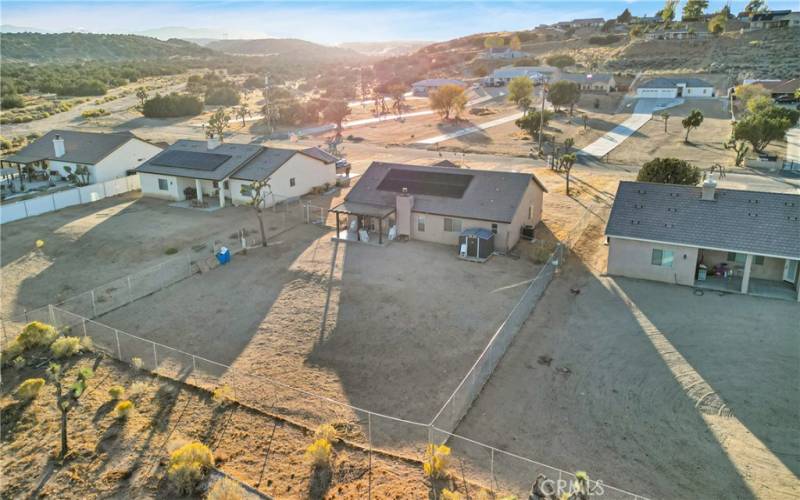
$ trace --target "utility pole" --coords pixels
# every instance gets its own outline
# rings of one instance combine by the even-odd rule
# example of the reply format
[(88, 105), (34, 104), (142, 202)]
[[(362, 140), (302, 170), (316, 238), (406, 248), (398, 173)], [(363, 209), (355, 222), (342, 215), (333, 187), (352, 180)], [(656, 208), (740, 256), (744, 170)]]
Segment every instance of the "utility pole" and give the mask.
[(545, 104), (547, 89), (546, 83), (543, 83), (542, 88), (542, 99), (540, 117), (540, 124), (538, 138), (539, 150), (541, 154), (542, 151), (543, 127), (543, 120)]

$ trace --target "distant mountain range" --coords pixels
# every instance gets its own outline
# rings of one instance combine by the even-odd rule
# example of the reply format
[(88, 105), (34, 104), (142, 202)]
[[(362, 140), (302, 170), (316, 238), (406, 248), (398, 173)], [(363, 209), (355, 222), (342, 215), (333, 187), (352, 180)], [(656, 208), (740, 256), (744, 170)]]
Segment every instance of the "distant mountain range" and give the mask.
[(434, 42), (426, 41), (384, 41), (380, 42), (348, 42), (337, 45), (343, 48), (351, 49), (363, 54), (371, 56), (389, 57), (409, 54), (425, 46), (429, 45)]
[(0, 33), (23, 33), (27, 32), (42, 33), (50, 33), (50, 31), (41, 29), (40, 28), (20, 26), (7, 24), (2, 24), (0, 27)]
[(206, 44), (207, 48), (230, 54), (249, 55), (272, 55), (279, 54), (285, 56), (300, 57), (318, 60), (322, 63), (356, 63), (363, 62), (365, 58), (363, 54), (347, 48), (325, 46), (298, 39), (269, 39), (216, 40)]

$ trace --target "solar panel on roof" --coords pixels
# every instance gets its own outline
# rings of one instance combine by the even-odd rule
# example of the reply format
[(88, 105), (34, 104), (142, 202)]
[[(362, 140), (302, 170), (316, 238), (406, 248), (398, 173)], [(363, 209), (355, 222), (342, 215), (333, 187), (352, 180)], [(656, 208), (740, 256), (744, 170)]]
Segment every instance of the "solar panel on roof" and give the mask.
[(439, 172), (430, 172), (392, 168), (387, 173), (376, 189), (380, 190), (400, 193), (405, 187), (409, 194), (426, 195), (455, 198), (461, 198), (472, 180), (473, 175), (443, 173)]
[(216, 170), (220, 166), (231, 158), (231, 156), (217, 153), (209, 153), (189, 151), (173, 150), (169, 150), (150, 162), (150, 164), (168, 167), (210, 171)]

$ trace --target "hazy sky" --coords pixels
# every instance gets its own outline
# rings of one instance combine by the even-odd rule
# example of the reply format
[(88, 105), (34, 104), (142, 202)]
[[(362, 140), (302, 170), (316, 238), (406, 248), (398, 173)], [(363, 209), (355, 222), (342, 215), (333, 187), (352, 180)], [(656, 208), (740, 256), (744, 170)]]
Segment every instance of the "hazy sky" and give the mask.
[[(31, 27), (52, 31), (87, 31), (101, 33), (131, 33), (169, 26), (197, 28), (196, 36), (261, 37), (291, 37), (329, 44), (347, 41), (406, 40), (443, 40), (479, 32), (525, 29), (539, 24), (585, 17), (614, 17), (627, 7), (636, 15), (653, 14), (663, 5), (663, 1), (575, 1), (555, 0), (533, 1), (437, 1), (411, 2), (354, 0), (321, 2), (308, 1), (250, 2), (217, 0), (213, 1), (92, 1), (70, 2), (0, 0), (0, 17), (2, 24)], [(768, 3), (773, 8), (797, 8), (797, 0), (783, 1), (773, 0)], [(726, 2), (719, 0), (710, 0), (710, 11), (719, 8)], [(732, 1), (732, 8), (736, 13), (745, 5), (746, 1)]]

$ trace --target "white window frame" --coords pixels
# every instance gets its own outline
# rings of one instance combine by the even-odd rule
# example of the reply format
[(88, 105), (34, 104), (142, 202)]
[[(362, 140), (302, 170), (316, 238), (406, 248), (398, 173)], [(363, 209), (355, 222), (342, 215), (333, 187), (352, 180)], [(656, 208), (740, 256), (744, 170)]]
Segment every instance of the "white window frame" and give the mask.
[(417, 231), (420, 232), (425, 232), (425, 217), (421, 215), (417, 217)]
[[(672, 268), (674, 261), (674, 253), (672, 250), (668, 250), (657, 248), (653, 248), (651, 254), (651, 265), (662, 267), (667, 267)], [(656, 261), (656, 252), (660, 253), (658, 264)]]
[[(159, 192), (160, 191), (169, 191), (169, 180), (167, 179), (161, 178), (157, 178), (157, 183)], [(163, 182), (165, 187), (162, 187), (162, 180)]]
[[(459, 219), (447, 217), (443, 217), (443, 230), (446, 232), (455, 232), (460, 233), (462, 229), (462, 221)], [(449, 222), (449, 228), (447, 227)]]

